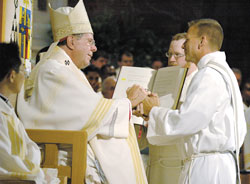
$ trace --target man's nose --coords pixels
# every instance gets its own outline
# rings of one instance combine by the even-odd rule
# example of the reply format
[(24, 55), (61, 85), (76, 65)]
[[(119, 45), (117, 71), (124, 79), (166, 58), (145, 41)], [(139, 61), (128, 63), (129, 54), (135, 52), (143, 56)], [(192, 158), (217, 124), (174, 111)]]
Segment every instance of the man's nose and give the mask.
[(96, 52), (97, 50), (97, 49), (96, 45), (92, 45), (91, 50), (92, 52)]
[(175, 55), (173, 53), (168, 59), (169, 62), (175, 62), (176, 60)]

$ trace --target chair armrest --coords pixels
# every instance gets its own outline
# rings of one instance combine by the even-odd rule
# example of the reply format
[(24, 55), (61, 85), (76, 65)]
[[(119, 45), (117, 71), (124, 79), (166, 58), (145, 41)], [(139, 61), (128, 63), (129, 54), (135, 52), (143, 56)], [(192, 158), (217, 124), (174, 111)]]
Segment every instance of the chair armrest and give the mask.
[(56, 130), (34, 129), (26, 129), (26, 131), (29, 137), (35, 142), (39, 144), (39, 143), (52, 144), (71, 144), (72, 146), (72, 167), (71, 176), (72, 184), (75, 183), (80, 184), (78, 183), (83, 183), (85, 175), (86, 169), (87, 147), (87, 132), (83, 130), (79, 131)]
[(29, 136), (34, 142), (39, 143), (51, 143), (68, 144), (72, 144), (83, 141), (84, 142), (86, 142), (87, 138), (87, 132), (83, 130), (81, 131), (74, 131), (60, 130), (56, 130), (38, 129), (26, 129), (26, 131)]

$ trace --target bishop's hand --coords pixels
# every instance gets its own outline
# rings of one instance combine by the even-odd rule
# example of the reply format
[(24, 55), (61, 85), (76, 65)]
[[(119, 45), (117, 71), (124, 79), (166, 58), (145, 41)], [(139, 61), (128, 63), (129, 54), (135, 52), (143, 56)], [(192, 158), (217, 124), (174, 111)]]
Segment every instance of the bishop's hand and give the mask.
[(126, 94), (127, 92), (127, 98), (131, 101), (132, 107), (133, 108), (135, 107), (140, 103), (147, 97), (148, 93), (145, 89), (138, 85), (133, 85), (132, 87), (127, 89)]

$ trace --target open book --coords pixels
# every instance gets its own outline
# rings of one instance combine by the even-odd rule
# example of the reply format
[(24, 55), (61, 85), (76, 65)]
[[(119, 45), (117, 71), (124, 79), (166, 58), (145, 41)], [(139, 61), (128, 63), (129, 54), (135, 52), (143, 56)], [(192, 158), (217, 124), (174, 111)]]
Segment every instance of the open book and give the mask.
[[(166, 67), (156, 70), (149, 68), (136, 67), (132, 67), (122, 66), (117, 82), (113, 96), (113, 98), (123, 98), (127, 97), (126, 92), (127, 88), (132, 86), (133, 84), (137, 84), (154, 93), (158, 94), (160, 102), (160, 106), (175, 109), (177, 108), (184, 83), (187, 72), (187, 68), (182, 68), (178, 66)], [(142, 118), (134, 118), (134, 123), (138, 124), (142, 124)]]

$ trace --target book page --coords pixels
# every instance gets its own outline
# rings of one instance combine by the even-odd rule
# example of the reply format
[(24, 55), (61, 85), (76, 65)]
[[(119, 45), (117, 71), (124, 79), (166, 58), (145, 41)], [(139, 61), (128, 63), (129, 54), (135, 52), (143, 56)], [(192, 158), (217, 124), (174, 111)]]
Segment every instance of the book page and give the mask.
[(171, 67), (167, 67), (159, 69), (155, 78), (153, 89), (152, 92), (157, 93), (160, 98), (160, 106), (166, 107), (169, 108), (173, 108), (175, 109), (177, 104), (176, 104), (179, 99), (180, 93), (181, 90), (184, 82), (184, 79), (186, 75), (186, 71), (187, 69), (179, 67), (180, 66), (175, 66)]
[(134, 67), (123, 66), (121, 69), (117, 82), (113, 96), (113, 98), (125, 98), (127, 97), (126, 92), (127, 89), (135, 84), (137, 84), (145, 88), (150, 90), (152, 89), (152, 85), (155, 75), (156, 71), (155, 70), (150, 68)]
[[(131, 87), (135, 84), (137, 84), (147, 89), (151, 90), (156, 72), (155, 70), (150, 68), (134, 67), (123, 66), (121, 69), (117, 82), (113, 96), (113, 99), (121, 98), (125, 98), (127, 97), (126, 90), (130, 87)], [(143, 125), (143, 120), (141, 117), (137, 117), (133, 115), (132, 118), (133, 123), (136, 124)]]

